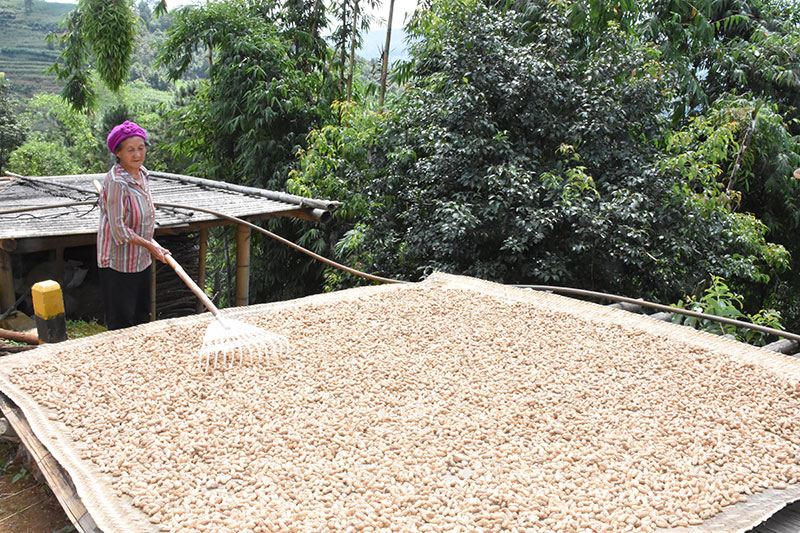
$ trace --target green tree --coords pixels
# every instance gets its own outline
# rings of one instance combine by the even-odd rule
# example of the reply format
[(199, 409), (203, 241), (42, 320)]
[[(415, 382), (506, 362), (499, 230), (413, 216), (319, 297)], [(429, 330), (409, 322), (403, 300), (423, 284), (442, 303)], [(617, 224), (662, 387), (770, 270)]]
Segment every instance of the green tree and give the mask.
[[(756, 309), (775, 307), (782, 308), (788, 329), (796, 329), (800, 324), (800, 314), (790, 295), (800, 290), (793, 272), (799, 267), (800, 248), (795, 237), (800, 225), (800, 183), (791, 177), (793, 169), (800, 165), (800, 149), (774, 104), (768, 104), (748, 98), (731, 96), (716, 101), (706, 114), (691, 118), (684, 127), (671, 133), (667, 139), (668, 154), (661, 160), (662, 169), (683, 180), (678, 195), (709, 210), (724, 210), (741, 223), (740, 240), (752, 239), (765, 245), (764, 237), (767, 233), (776, 244), (764, 249), (771, 251), (762, 257), (769, 267), (751, 257), (733, 254), (729, 258), (729, 280), (744, 297), (746, 307)], [(756, 278), (761, 282), (753, 284), (746, 281)]]
[[(683, 0), (617, 1), (611, 3), (589, 0), (571, 3), (571, 23), (591, 49), (595, 37), (611, 24), (619, 24), (629, 32), (656, 43), (666, 65), (677, 73), (673, 94), (673, 124), (676, 130), (670, 141), (677, 149), (673, 162), (683, 157), (686, 167), (672, 167), (675, 177), (682, 175), (697, 188), (699, 178), (711, 186), (706, 193), (722, 198), (713, 190), (721, 187), (727, 199), (726, 209), (751, 215), (766, 226), (772, 240), (783, 245), (791, 256), (791, 273), (800, 268), (800, 244), (796, 238), (800, 220), (800, 184), (790, 178), (792, 170), (799, 164), (796, 137), (800, 132), (800, 15), (795, 2), (782, 0), (752, 0), (687, 2)], [(769, 284), (762, 283), (745, 287), (734, 279), (730, 280), (743, 295), (747, 306), (776, 305), (784, 310), (783, 316), (789, 329), (800, 329), (800, 309), (794, 302), (800, 298), (800, 279), (795, 275), (774, 273)], [(713, 170), (714, 176), (703, 178), (700, 174)]]
[(329, 9), (336, 21), (330, 37), (336, 53), (332, 56), (331, 70), (338, 71), (340, 76), (339, 87), (350, 101), (353, 96), (353, 83), (356, 64), (355, 50), (362, 44), (364, 32), (369, 31), (373, 19), (365, 13), (381, 4), (380, 0), (333, 0)]
[(19, 146), (24, 142), (26, 134), (24, 127), (18, 118), (17, 113), (17, 104), (11, 96), (9, 82), (7, 82), (3, 73), (0, 73), (0, 172), (7, 168), (9, 155)]
[(569, 4), (571, 24), (583, 35), (586, 48), (591, 48), (593, 40), (613, 23), (656, 44), (664, 59), (672, 63), (680, 75), (681, 89), (673, 103), (675, 120), (679, 122), (688, 114), (704, 109), (718, 98), (733, 90), (771, 98), (792, 112), (792, 118), (798, 118), (800, 79), (800, 33), (796, 3), (783, 0), (734, 0), (728, 1), (706, 0), (649, 0), (641, 3), (628, 0), (580, 0)]
[(135, 40), (137, 19), (132, 0), (79, 0), (77, 6), (68, 15), (64, 23), (63, 32), (59, 34), (51, 33), (49, 39), (51, 43), (59, 42), (64, 48), (59, 57), (60, 61), (54, 64), (51, 70), (65, 85), (61, 95), (77, 109), (82, 110), (93, 107), (97, 91), (91, 73), (95, 69), (100, 80), (112, 91), (118, 90), (127, 78), (131, 63)]
[[(765, 241), (766, 228), (751, 216), (736, 214), (714, 202), (697, 202), (693, 194), (679, 194), (683, 177), (659, 168), (664, 121), (676, 75), (661, 62), (662, 52), (634, 36), (609, 26), (587, 50), (580, 34), (574, 32), (565, 12), (538, 2), (538, 12), (496, 9), (469, 0), (434, 3), (407, 27), (414, 41), (411, 60), (397, 74), (407, 90), (379, 123), (379, 131), (346, 148), (330, 148), (329, 141), (349, 132), (324, 132), (303, 155), (301, 167), (309, 177), (323, 168), (337, 171), (341, 191), (357, 191), (356, 202), (366, 197), (369, 214), (343, 234), (338, 249), (348, 254), (348, 261), (378, 272), (414, 280), (436, 269), (511, 283), (554, 283), (596, 288), (675, 301), (712, 273), (759, 283), (785, 265), (785, 251)], [(331, 179), (315, 179), (323, 191)], [(353, 157), (362, 150), (372, 155)], [(526, 32), (517, 31), (524, 20)]]
[(192, 101), (188, 102), (188, 110), (181, 109), (174, 114), (180, 133), (172, 150), (193, 154), (202, 164), (202, 172), (212, 178), (269, 188), (282, 188), (294, 159), (293, 153), (304, 144), (305, 135), (318, 124), (329, 104), (325, 99), (320, 102), (322, 77), (319, 71), (305, 72), (290, 54), (291, 41), (271, 19), (273, 4), (269, 2), (258, 3), (255, 7), (245, 2), (228, 2), (181, 10), (176, 16), (159, 59), (169, 68), (171, 78), (178, 79), (190, 65), (195, 50), (206, 45), (213, 50), (214, 60), (208, 71), (208, 80), (198, 84)]
[[(291, 171), (287, 186), (287, 191), (301, 196), (343, 201), (343, 205), (334, 213), (333, 220), (327, 224), (324, 232), (314, 227), (303, 235), (302, 240), (320, 254), (347, 260), (357, 258), (360, 244), (359, 236), (364, 229), (360, 222), (369, 216), (371, 202), (368, 193), (373, 166), (377, 164), (373, 155), (379, 137), (385, 129), (383, 122), (384, 117), (365, 106), (350, 102), (335, 102), (334, 108), (339, 117), (339, 121), (311, 132), (308, 137), (308, 146), (298, 152), (298, 168)], [(360, 283), (361, 279), (329, 267), (324, 273), (326, 290), (333, 290), (355, 283)], [(360, 269), (369, 267), (363, 259), (356, 259), (350, 266)]]
[(32, 140), (25, 143), (12, 153), (9, 159), (9, 170), (19, 174), (35, 176), (45, 176), (81, 173), (85, 171), (79, 163), (75, 161), (71, 152), (65, 145), (56, 142)]
[[(60, 44), (63, 48), (58, 61), (50, 69), (64, 85), (61, 95), (77, 110), (91, 109), (96, 104), (97, 90), (94, 73), (110, 91), (118, 91), (128, 78), (132, 62), (139, 21), (139, 16), (134, 0), (78, 0), (77, 6), (68, 14), (62, 25), (62, 31), (49, 34), (48, 41), (52, 44)], [(166, 0), (158, 0), (154, 13), (158, 15), (166, 13)]]
[[(173, 79), (179, 79), (189, 67), (194, 53), (200, 49), (210, 50), (213, 57), (207, 79), (197, 82), (170, 115), (173, 154), (187, 157), (196, 162), (189, 171), (211, 178), (276, 190), (283, 189), (290, 171), (296, 165), (295, 154), (305, 146), (308, 133), (334, 118), (330, 105), (339, 93), (333, 78), (326, 69), (329, 56), (318, 33), (298, 30), (302, 20), (322, 20), (313, 5), (291, 2), (282, 11), (276, 2), (256, 2), (234, 1), (186, 8), (177, 13), (160, 56), (160, 62), (168, 68)], [(258, 233), (252, 237), (251, 299), (256, 302), (317, 292), (322, 283), (322, 266), (281, 245), (269, 242)], [(270, 228), (296, 241), (308, 232), (308, 225), (283, 220), (270, 222)]]
[[(30, 131), (27, 142), (19, 148), (26, 154), (16, 161), (37, 161), (52, 157), (63, 158), (65, 162), (35, 163), (35, 168), (70, 168), (72, 172), (98, 172), (104, 170), (105, 164), (102, 152), (98, 151), (90, 117), (72, 108), (70, 104), (57, 95), (41, 93), (29, 99), (24, 117)], [(39, 148), (44, 148), (40, 156), (34, 152)], [(33, 175), (43, 175), (30, 171), (23, 171)]]

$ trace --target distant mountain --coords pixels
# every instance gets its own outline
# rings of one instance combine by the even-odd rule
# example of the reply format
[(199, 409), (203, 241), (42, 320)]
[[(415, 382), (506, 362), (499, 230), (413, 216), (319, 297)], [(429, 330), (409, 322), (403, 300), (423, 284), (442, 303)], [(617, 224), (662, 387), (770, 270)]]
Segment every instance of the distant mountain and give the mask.
[[(54, 76), (44, 72), (57, 61), (59, 52), (57, 48), (49, 45), (45, 39), (48, 33), (59, 30), (59, 24), (70, 11), (75, 8), (75, 3), (46, 2), (39, 0), (34, 1), (31, 9), (26, 12), (24, 0), (0, 0), (0, 72), (4, 72), (13, 92), (27, 98), (39, 92), (60, 93), (60, 85)], [(358, 53), (362, 57), (368, 60), (379, 59), (385, 43), (386, 34), (384, 29), (369, 31), (364, 37), (364, 42)], [(409, 57), (403, 29), (392, 30), (390, 57), (391, 62)]]
[(59, 92), (55, 76), (45, 74), (45, 70), (55, 62), (58, 56), (58, 51), (46, 42), (45, 37), (49, 32), (57, 30), (59, 23), (68, 12), (74, 8), (75, 4), (34, 1), (31, 9), (26, 12), (24, 0), (0, 0), (0, 71), (5, 73), (13, 92), (27, 96), (40, 92)]
[[(386, 33), (385, 29), (371, 31), (366, 34), (364, 38), (363, 44), (358, 53), (362, 57), (368, 60), (376, 59), (380, 59), (385, 43)], [(393, 29), (391, 34), (390, 51), (390, 62), (400, 59), (408, 59), (408, 52), (405, 40), (405, 32), (401, 29)]]

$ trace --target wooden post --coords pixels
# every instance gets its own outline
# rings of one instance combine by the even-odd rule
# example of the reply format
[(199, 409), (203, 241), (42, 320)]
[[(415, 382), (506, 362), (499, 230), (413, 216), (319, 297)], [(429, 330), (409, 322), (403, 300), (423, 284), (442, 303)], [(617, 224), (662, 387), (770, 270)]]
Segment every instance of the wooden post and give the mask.
[(10, 254), (6, 251), (0, 248), (0, 314), (14, 305), (16, 298), (15, 298), (12, 267)]
[(236, 277), (235, 306), (245, 306), (249, 304), (249, 279), (251, 228), (240, 223), (237, 227)]
[[(208, 228), (203, 228), (200, 230), (199, 241), (199, 249), (198, 268), (197, 283), (201, 288), (205, 289), (206, 260), (208, 239)], [(199, 299), (196, 303), (196, 312), (199, 313), (203, 311), (204, 307), (201, 301)]]
[(150, 320), (151, 322), (156, 320), (156, 316), (157, 306), (156, 296), (157, 292), (156, 287), (157, 280), (156, 275), (156, 262), (154, 259), (152, 263), (151, 275), (150, 298)]

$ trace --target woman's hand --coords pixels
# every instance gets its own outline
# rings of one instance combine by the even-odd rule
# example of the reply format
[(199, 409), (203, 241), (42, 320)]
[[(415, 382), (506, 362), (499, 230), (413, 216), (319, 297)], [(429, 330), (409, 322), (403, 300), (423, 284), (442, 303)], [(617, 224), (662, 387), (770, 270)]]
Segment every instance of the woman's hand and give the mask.
[(155, 241), (151, 240), (148, 248), (155, 259), (160, 261), (166, 263), (166, 259), (164, 258), (168, 255), (171, 255), (171, 252), (165, 248), (164, 248)]

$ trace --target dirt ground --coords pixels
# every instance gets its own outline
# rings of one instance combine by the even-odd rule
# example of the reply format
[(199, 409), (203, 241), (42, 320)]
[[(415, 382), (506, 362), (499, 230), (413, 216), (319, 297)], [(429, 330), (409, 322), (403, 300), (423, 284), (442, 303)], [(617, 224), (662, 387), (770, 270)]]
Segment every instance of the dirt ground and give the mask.
[(55, 496), (44, 481), (39, 481), (25, 466), (24, 455), (18, 459), (18, 445), (0, 441), (0, 533), (66, 533), (76, 531), (65, 514)]

